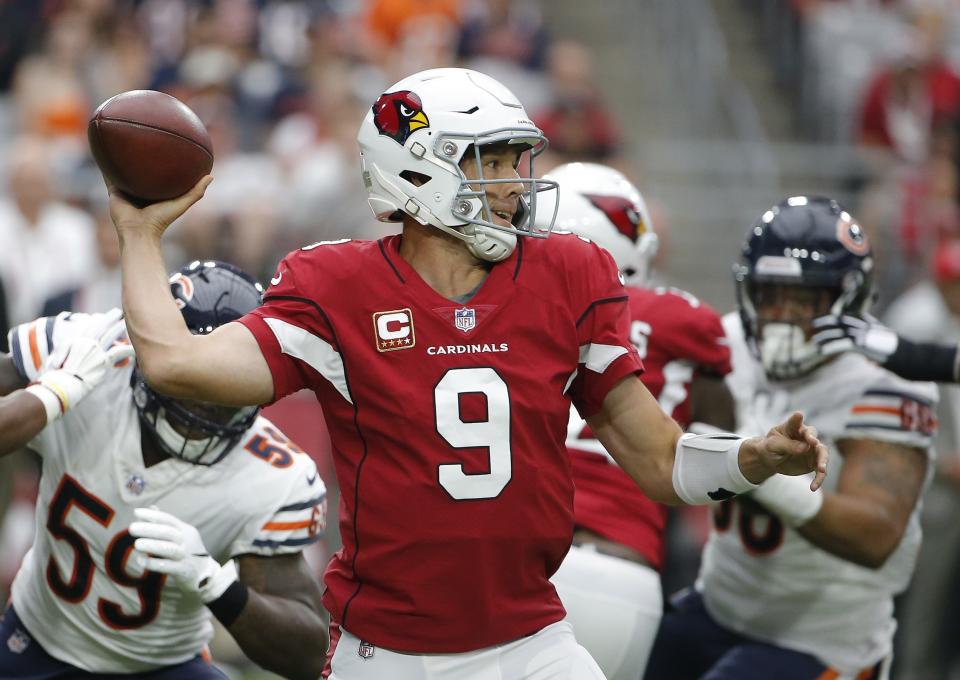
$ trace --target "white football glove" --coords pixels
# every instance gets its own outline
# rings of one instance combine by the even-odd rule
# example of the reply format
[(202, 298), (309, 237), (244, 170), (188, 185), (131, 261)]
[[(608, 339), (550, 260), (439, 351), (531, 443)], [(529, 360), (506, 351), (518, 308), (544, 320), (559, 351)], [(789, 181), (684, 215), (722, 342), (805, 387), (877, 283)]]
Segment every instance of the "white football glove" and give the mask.
[(147, 570), (171, 576), (182, 591), (196, 595), (203, 603), (207, 604), (219, 598), (238, 577), (238, 572), (233, 559), (222, 565), (210, 556), (196, 528), (170, 514), (152, 507), (134, 509), (137, 520), (130, 524), (129, 533), (136, 538), (134, 545), (139, 563)]
[(40, 399), (47, 411), (47, 425), (60, 417), (79, 402), (103, 380), (109, 368), (123, 362), (133, 356), (134, 350), (128, 342), (119, 343), (125, 329), (121, 310), (117, 309), (107, 313), (90, 336), (76, 337), (59, 345), (46, 361), (43, 371), (35, 382), (25, 389)]
[(896, 351), (900, 341), (898, 335), (892, 330), (883, 325), (876, 319), (869, 316), (862, 318), (849, 315), (830, 315), (816, 318), (813, 323), (816, 332), (812, 339), (819, 347), (822, 355), (831, 356), (850, 351), (858, 352), (883, 365)]

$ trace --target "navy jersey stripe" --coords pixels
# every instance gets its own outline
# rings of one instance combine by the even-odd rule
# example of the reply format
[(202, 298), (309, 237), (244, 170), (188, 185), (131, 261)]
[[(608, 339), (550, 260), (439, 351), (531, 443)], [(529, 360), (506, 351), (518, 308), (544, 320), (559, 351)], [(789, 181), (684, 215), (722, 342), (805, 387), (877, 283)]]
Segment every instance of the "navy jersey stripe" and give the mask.
[(581, 315), (577, 320), (575, 325), (579, 326), (595, 307), (604, 304), (622, 302), (628, 301), (628, 295), (601, 299), (593, 301)]
[(381, 253), (385, 259), (400, 281), (400, 282), (406, 284), (404, 279), (396, 267), (390, 259), (386, 251), (383, 243), (383, 239), (379, 239), (377, 242)]
[(15, 327), (10, 334), (10, 347), (14, 366), (21, 377), (25, 380), (29, 379), (24, 367), (19, 338), (18, 327)]
[(284, 506), (279, 508), (278, 512), (301, 510), (310, 508), (318, 505), (323, 502), (326, 496), (325, 493), (309, 500)]
[(251, 544), (256, 547), (269, 548), (303, 546), (311, 544), (316, 542), (322, 538), (322, 533), (317, 533), (315, 535), (297, 539), (290, 539), (279, 541), (275, 540), (255, 539)]
[(48, 353), (52, 353), (54, 348), (53, 336), (55, 317), (47, 317), (45, 321), (45, 331)]
[(889, 397), (910, 400), (929, 407), (933, 407), (933, 402), (913, 394), (891, 390), (881, 390), (868, 390), (864, 392), (864, 396), (868, 396)]
[(868, 421), (853, 421), (846, 424), (846, 428), (857, 429), (855, 428), (872, 429), (880, 429), (904, 432), (917, 432), (921, 434), (929, 436), (931, 433), (927, 431), (905, 428), (898, 425), (889, 425), (876, 423)]
[(523, 246), (524, 238), (517, 238), (517, 260), (513, 276), (513, 280), (516, 281), (519, 275), (523, 257)]

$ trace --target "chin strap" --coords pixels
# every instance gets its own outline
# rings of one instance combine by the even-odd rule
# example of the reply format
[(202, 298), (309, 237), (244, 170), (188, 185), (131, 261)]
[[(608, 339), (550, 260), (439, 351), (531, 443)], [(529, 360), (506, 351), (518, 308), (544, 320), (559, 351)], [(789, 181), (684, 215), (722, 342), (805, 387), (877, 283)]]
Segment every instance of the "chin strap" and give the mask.
[(488, 262), (499, 262), (509, 257), (512, 253), (516, 246), (517, 236), (507, 232), (476, 225), (470, 225), (473, 227), (464, 229), (464, 233), (469, 237), (466, 241), (468, 251), (477, 258)]

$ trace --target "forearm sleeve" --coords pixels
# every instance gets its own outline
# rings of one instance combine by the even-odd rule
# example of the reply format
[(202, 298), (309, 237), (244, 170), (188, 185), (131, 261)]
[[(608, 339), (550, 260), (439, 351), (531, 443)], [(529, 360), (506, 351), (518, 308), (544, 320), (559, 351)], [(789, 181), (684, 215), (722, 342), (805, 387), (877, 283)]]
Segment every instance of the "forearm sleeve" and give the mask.
[(908, 380), (929, 381), (949, 383), (958, 381), (957, 365), (958, 357), (958, 344), (945, 345), (936, 343), (916, 343), (900, 338), (897, 348), (883, 364), (885, 368)]

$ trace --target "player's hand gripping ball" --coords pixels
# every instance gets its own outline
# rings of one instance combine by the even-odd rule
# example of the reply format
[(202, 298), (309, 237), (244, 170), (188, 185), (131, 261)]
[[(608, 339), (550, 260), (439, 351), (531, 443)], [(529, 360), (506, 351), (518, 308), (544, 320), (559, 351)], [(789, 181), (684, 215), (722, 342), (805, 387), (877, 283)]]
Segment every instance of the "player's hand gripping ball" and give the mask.
[(197, 184), (202, 177), (210, 173), (213, 163), (213, 152), (211, 139), (202, 122), (191, 109), (174, 97), (153, 90), (131, 90), (117, 95), (103, 102), (95, 112), (88, 125), (88, 139), (93, 156), (106, 179), (133, 201), (142, 205), (170, 199), (183, 195)]

